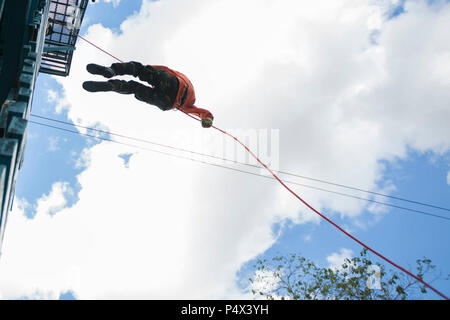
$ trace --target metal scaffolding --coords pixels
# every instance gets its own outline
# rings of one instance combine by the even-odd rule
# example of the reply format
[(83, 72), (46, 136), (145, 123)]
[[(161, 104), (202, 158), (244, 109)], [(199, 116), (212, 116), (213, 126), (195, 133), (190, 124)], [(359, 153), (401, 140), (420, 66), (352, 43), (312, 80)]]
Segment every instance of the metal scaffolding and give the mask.
[(88, 2), (88, 0), (51, 0), (50, 3), (47, 31), (45, 39), (45, 46), (40, 68), (40, 72), (63, 76), (67, 76), (69, 73), (74, 49), (77, 37), (68, 30), (71, 30), (78, 34), (83, 19)]

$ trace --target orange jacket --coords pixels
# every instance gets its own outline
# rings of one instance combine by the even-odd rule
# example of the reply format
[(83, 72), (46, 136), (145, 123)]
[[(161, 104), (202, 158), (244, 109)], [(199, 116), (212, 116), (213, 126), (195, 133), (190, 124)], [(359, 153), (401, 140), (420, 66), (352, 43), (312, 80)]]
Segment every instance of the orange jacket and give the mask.
[[(177, 71), (175, 71), (167, 67), (163, 66), (152, 65), (152, 67), (158, 69), (163, 70), (172, 75), (178, 78), (179, 82), (179, 86), (177, 95), (174, 104), (171, 109), (177, 108), (187, 113), (195, 115), (201, 118), (209, 118), (213, 119), (213, 115), (208, 110), (196, 107), (194, 104), (196, 99), (195, 96), (195, 92), (193, 86), (188, 78), (183, 74)], [(182, 104), (184, 93), (186, 96), (184, 103)]]

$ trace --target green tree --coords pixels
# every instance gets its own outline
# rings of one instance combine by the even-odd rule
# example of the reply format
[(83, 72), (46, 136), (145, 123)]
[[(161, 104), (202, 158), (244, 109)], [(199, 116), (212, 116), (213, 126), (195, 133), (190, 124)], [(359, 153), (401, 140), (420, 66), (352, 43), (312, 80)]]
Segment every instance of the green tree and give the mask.
[[(415, 279), (401, 272), (387, 271), (384, 265), (371, 261), (367, 250), (363, 249), (358, 257), (346, 259), (340, 268), (323, 268), (318, 266), (313, 262), (297, 254), (292, 254), (285, 256), (277, 256), (271, 259), (258, 260), (255, 265), (256, 271), (254, 277), (249, 279), (251, 283), (252, 291), (255, 297), (264, 297), (268, 299), (308, 299), (377, 300), (417, 299), (428, 291), (426, 287)], [(415, 275), (422, 279), (427, 276), (432, 282), (441, 276), (436, 273), (436, 267), (432, 265), (431, 260), (424, 257), (416, 261)]]

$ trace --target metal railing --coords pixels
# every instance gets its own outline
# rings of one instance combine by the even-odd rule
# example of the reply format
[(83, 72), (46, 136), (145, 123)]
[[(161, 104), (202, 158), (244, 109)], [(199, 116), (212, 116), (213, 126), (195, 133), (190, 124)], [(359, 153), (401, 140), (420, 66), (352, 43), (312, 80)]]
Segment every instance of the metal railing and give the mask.
[(52, 49), (44, 49), (41, 62), (40, 72), (62, 76), (67, 76), (69, 73), (76, 41), (77, 37), (67, 29), (69, 29), (78, 34), (83, 19), (88, 2), (88, 0), (51, 0), (50, 5), (46, 39), (45, 40), (45, 46)]

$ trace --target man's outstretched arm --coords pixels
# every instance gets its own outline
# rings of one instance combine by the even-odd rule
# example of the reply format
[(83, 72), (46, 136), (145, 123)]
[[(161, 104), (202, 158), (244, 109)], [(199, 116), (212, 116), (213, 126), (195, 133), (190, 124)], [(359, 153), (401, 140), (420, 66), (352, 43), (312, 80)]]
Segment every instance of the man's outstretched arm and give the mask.
[(202, 120), (202, 126), (205, 127), (210, 127), (212, 124), (214, 118), (212, 114), (212, 113), (205, 109), (199, 108), (193, 105), (191, 106), (186, 106), (179, 109), (183, 111), (183, 112), (194, 115), (198, 117)]

